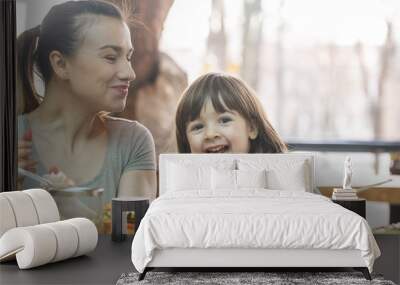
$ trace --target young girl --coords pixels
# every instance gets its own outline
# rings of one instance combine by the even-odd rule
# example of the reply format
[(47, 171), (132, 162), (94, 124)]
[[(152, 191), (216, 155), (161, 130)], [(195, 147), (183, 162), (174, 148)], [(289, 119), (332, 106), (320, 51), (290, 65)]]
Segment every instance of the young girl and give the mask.
[(217, 73), (209, 73), (200, 77), (189, 86), (181, 96), (176, 113), (176, 134), (178, 149), (180, 153), (281, 153), (287, 150), (285, 144), (269, 122), (260, 103), (252, 90), (241, 80), (229, 75)]

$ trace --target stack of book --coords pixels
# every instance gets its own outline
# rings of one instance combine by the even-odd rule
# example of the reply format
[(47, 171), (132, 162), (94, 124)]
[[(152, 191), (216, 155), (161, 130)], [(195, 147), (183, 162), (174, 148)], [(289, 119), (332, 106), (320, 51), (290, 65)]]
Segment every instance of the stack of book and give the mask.
[(337, 200), (358, 200), (358, 197), (355, 190), (354, 189), (350, 189), (334, 188), (334, 190), (332, 194), (332, 199)]

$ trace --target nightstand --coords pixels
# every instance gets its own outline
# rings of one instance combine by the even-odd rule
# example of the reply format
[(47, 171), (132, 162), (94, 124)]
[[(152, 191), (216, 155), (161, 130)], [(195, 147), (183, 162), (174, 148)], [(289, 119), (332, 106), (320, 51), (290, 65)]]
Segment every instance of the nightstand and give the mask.
[(112, 198), (112, 241), (121, 241), (125, 240), (126, 236), (123, 232), (123, 220), (124, 212), (129, 211), (135, 211), (135, 232), (139, 226), (141, 221), (145, 214), (149, 206), (149, 199), (142, 197), (123, 197), (121, 198)]
[(336, 200), (332, 199), (333, 202), (340, 205), (345, 208), (354, 212), (361, 216), (361, 217), (366, 218), (366, 201), (365, 199), (351, 200)]

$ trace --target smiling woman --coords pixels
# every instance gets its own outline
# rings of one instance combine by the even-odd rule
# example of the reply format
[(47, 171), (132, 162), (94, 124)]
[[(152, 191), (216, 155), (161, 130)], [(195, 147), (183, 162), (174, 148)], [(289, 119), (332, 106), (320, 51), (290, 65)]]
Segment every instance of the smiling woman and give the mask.
[[(124, 17), (119, 9), (114, 5), (100, 1), (70, 1), (52, 7), (39, 26), (25, 32), (17, 39), (17, 65), (19, 89), (23, 96), (23, 114), (18, 117), (18, 166), (48, 178), (61, 173), (68, 185), (104, 189), (103, 205), (109, 203), (112, 198), (118, 196), (141, 196), (154, 197), (156, 192), (154, 143), (150, 132), (138, 122), (114, 118), (107, 114), (114, 112), (121, 112), (125, 107), (130, 82), (136, 77), (131, 64), (133, 50), (130, 31)], [(62, 217), (84, 216), (93, 219), (98, 217), (98, 205), (93, 205), (89, 199), (56, 197)], [(33, 75), (36, 68), (46, 85), (43, 98), (37, 95), (34, 84)], [(20, 188), (25, 189), (39, 186), (26, 178), (19, 176)]]

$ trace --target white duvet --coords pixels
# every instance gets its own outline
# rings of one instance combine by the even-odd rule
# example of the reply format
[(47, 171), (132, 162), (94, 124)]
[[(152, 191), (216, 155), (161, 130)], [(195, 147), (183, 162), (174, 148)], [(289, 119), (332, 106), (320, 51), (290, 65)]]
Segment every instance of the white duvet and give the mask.
[(367, 267), (372, 271), (374, 260), (380, 255), (380, 251), (372, 234), (367, 221), (358, 215), (332, 202), (327, 198), (317, 194), (295, 191), (286, 191), (251, 189), (238, 191), (210, 193), (194, 191), (184, 191), (167, 193), (153, 202), (141, 223), (134, 238), (132, 246), (132, 261), (136, 269), (141, 273), (152, 258), (155, 249), (176, 248), (278, 248), (324, 249), (359, 249)]

